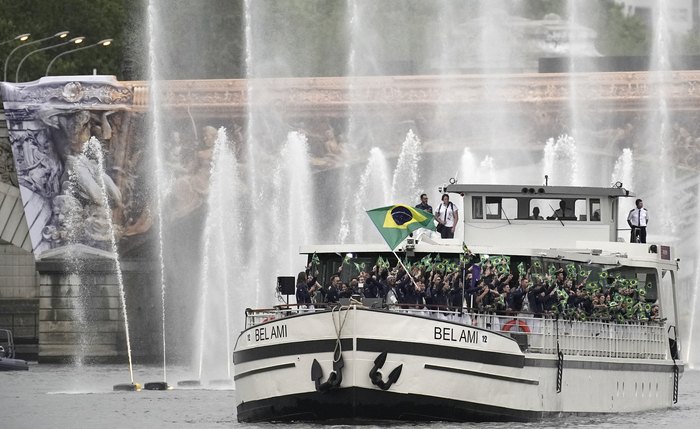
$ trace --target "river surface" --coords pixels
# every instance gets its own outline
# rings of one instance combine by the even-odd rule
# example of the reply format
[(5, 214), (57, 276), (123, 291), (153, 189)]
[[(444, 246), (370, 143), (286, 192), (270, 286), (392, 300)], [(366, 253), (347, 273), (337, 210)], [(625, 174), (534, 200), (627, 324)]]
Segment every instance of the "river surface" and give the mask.
[[(128, 392), (112, 392), (113, 385), (130, 382), (128, 370), (124, 366), (110, 365), (89, 365), (82, 368), (57, 365), (31, 365), (29, 372), (0, 372), (0, 429), (43, 428), (231, 428), (286, 428), (289, 424), (241, 424), (237, 422), (235, 410), (235, 392), (232, 388)], [(391, 428), (544, 428), (670, 428), (679, 429), (700, 427), (700, 371), (687, 371), (681, 380), (679, 403), (670, 409), (640, 413), (557, 418), (529, 424), (515, 423), (497, 424), (493, 423), (465, 424), (441, 423), (405, 425), (390, 425)], [(136, 367), (134, 380), (140, 383), (162, 381), (162, 368), (150, 367)], [(192, 378), (185, 370), (176, 368), (167, 370), (169, 384)], [(296, 424), (297, 429), (320, 428), (320, 425)], [(350, 426), (331, 426), (337, 429)]]

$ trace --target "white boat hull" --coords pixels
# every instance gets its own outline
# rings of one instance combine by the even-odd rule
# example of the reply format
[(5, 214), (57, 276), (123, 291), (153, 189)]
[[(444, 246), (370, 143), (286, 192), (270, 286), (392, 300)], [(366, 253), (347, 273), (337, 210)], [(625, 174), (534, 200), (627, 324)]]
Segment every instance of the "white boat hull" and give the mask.
[[(456, 322), (387, 311), (354, 308), (349, 310), (306, 313), (267, 322), (247, 329), (239, 336), (234, 354), (238, 420), (242, 422), (265, 421), (314, 420), (357, 421), (366, 420), (526, 421), (567, 413), (618, 413), (665, 408), (673, 405), (674, 363), (671, 359), (642, 359), (563, 356), (561, 392), (557, 392), (558, 360), (556, 354), (524, 353), (510, 336)], [(343, 360), (342, 381), (338, 387), (318, 392), (311, 369), (315, 359), (323, 371), (322, 381), (327, 381), (332, 369), (338, 329)], [(381, 371), (385, 383), (391, 371), (401, 365), (401, 372), (396, 382), (384, 390), (372, 383), (369, 374), (381, 352), (388, 353)]]

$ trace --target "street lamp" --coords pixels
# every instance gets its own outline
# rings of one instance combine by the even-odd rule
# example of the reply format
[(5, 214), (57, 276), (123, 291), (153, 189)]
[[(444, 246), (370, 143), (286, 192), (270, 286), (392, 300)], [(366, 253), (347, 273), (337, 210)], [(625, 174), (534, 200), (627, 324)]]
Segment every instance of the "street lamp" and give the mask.
[(107, 47), (112, 44), (113, 39), (104, 39), (94, 44), (81, 47), (63, 52), (54, 57), (49, 63), (46, 70), (45, 76), (48, 76), (51, 68), (55, 61), (59, 58), (66, 55), (79, 51), (87, 49), (94, 47), (101, 46)]
[(9, 43), (13, 41), (18, 40), (21, 42), (23, 42), (29, 39), (30, 35), (30, 33), (24, 33), (13, 38), (2, 42), (0, 42), (0, 46)]
[(7, 69), (10, 57), (20, 48), (36, 44), (48, 40), (52, 38), (57, 37), (62, 39), (67, 37), (69, 33), (68, 31), (62, 31), (51, 36), (37, 40), (18, 46), (10, 52), (6, 58), (4, 65), (4, 69), (3, 80), (7, 82)]
[(15, 82), (19, 82), (19, 75), (21, 67), (24, 61), (30, 56), (39, 52), (51, 49), (73, 43), (78, 44), (82, 43), (85, 39), (84, 35), (70, 39), (69, 41), (68, 41), (42, 48), (37, 49), (27, 54), (20, 62), (17, 67), (16, 74)]

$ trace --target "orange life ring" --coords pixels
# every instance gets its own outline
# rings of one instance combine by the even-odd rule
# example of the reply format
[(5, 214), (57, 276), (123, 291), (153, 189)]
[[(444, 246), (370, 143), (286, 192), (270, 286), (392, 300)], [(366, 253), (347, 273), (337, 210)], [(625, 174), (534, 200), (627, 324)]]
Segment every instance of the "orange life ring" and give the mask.
[(506, 332), (510, 331), (513, 327), (517, 325), (520, 329), (521, 332), (530, 333), (531, 331), (529, 327), (525, 321), (518, 319), (513, 319), (509, 321), (502, 327), (502, 331)]
[(264, 318), (261, 323), (265, 323), (271, 321), (276, 320), (276, 317), (274, 316), (271, 316)]

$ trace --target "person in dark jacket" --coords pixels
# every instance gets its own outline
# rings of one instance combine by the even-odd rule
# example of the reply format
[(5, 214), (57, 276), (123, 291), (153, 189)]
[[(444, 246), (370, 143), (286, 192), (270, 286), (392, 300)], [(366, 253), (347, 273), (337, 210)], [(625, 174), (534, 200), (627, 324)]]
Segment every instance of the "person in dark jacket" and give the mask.
[(333, 275), (331, 278), (331, 283), (326, 293), (325, 302), (328, 303), (337, 303), (339, 299), (340, 287), (340, 283), (341, 283), (339, 275)]
[(463, 291), (462, 287), (460, 282), (453, 281), (452, 286), (448, 293), (448, 304), (453, 307), (462, 307), (464, 298)]
[(297, 277), (296, 288), (296, 296), (297, 304), (304, 305), (311, 304), (311, 298), (307, 282), (307, 277), (305, 272), (299, 272)]
[(375, 275), (370, 275), (372, 276), (368, 276), (364, 284), (363, 293), (364, 297), (369, 298), (376, 298), (380, 297), (379, 289), (381, 285), (377, 281)]
[(537, 281), (532, 287), (530, 287), (527, 293), (527, 297), (529, 306), (529, 311), (536, 314), (539, 314), (543, 312), (544, 305), (543, 304), (546, 299), (545, 286), (541, 281)]
[(515, 311), (521, 311), (523, 303), (527, 293), (528, 287), (528, 281), (525, 277), (520, 280), (518, 287), (511, 290), (507, 300), (507, 305), (508, 309)]

